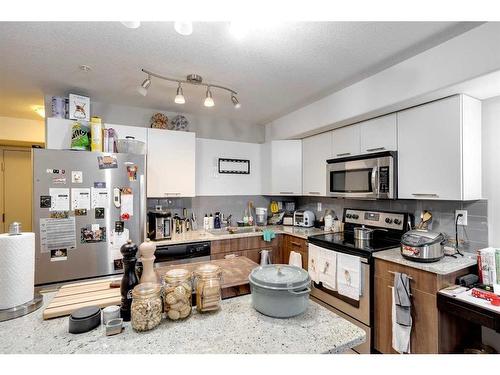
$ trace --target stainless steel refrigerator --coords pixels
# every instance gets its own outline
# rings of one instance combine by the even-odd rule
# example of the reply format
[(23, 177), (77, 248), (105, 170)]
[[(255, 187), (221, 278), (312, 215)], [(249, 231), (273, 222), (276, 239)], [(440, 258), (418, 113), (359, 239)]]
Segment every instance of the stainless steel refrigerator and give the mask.
[(36, 235), (35, 280), (36, 285), (123, 273), (119, 248), (129, 238), (138, 245), (143, 241), (145, 232), (146, 197), (145, 192), (145, 156), (141, 155), (34, 149), (32, 162), (33, 170), (33, 230)]

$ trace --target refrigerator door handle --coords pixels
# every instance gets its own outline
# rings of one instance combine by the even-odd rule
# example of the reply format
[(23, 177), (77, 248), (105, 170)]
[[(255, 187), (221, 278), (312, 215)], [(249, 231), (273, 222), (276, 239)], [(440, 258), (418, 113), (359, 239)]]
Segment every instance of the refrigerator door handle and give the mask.
[(145, 223), (146, 223), (145, 217), (147, 204), (146, 202), (145, 183), (145, 175), (141, 174), (139, 179), (140, 201), (140, 209), (139, 220), (141, 237), (140, 240), (141, 243), (145, 240), (146, 236), (146, 227)]

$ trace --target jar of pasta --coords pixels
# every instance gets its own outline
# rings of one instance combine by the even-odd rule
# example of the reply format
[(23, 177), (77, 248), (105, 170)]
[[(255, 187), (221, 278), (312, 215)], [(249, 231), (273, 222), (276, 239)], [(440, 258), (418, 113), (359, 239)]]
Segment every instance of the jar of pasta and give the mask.
[(147, 331), (154, 328), (160, 324), (162, 317), (162, 310), (161, 287), (158, 283), (144, 283), (136, 286), (132, 291), (131, 318), (131, 324), (134, 330), (139, 331)]
[(194, 280), (196, 295), (196, 306), (198, 311), (203, 312), (218, 310), (220, 308), (221, 296), (222, 269), (216, 265), (210, 264), (204, 264), (196, 269), (194, 272)]
[(163, 287), (164, 309), (169, 319), (174, 320), (187, 318), (191, 313), (192, 305), (191, 301), (192, 299), (192, 273), (185, 269), (172, 269), (165, 274), (163, 278)]

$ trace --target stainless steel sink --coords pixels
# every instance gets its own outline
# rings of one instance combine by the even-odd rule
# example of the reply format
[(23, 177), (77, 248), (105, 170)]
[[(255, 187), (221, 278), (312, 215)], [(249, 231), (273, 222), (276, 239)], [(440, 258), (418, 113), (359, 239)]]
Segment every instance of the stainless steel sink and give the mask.
[(221, 235), (236, 234), (253, 233), (262, 232), (262, 229), (255, 227), (251, 226), (253, 227), (230, 227), (222, 229), (217, 229), (209, 230), (208, 232), (216, 236)]

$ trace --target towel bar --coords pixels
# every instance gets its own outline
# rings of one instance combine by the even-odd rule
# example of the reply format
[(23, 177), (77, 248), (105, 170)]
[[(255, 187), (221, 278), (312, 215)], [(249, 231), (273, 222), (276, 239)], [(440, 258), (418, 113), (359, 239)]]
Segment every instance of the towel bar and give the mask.
[[(397, 273), (393, 271), (388, 271), (388, 273), (390, 273), (394, 275)], [(408, 279), (413, 280), (413, 278), (412, 277), (407, 275)]]
[[(390, 285), (388, 285), (388, 288), (393, 289), (394, 287)], [(412, 293), (408, 293), (410, 294), (408, 295), (412, 297), (414, 295)]]

